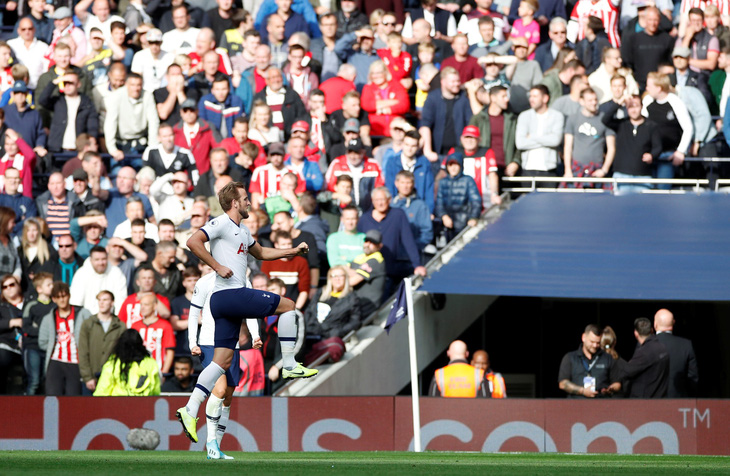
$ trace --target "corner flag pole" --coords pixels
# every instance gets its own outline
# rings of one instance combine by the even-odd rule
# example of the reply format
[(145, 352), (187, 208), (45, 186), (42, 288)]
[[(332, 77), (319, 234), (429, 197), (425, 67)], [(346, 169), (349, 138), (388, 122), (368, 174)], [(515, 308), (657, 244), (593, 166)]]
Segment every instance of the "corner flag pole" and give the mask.
[(409, 347), (411, 379), (412, 399), (413, 426), (414, 436), (414, 451), (418, 453), (422, 451), (421, 444), (420, 404), (419, 399), (420, 395), (418, 382), (417, 353), (415, 331), (415, 323), (413, 306), (412, 285), (411, 278), (408, 277), (404, 279), (407, 305)]

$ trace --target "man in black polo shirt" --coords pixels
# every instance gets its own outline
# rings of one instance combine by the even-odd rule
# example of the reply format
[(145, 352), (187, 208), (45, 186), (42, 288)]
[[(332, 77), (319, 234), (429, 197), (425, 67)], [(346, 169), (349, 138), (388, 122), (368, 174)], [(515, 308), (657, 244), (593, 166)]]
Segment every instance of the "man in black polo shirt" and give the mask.
[(577, 398), (581, 397), (592, 398), (609, 394), (619, 390), (621, 386), (619, 380), (618, 370), (612, 356), (604, 352), (600, 347), (602, 330), (596, 325), (591, 324), (586, 327), (582, 337), (582, 343), (578, 350), (567, 353), (562, 359), (559, 372), (559, 388), (567, 393), (570, 398)]

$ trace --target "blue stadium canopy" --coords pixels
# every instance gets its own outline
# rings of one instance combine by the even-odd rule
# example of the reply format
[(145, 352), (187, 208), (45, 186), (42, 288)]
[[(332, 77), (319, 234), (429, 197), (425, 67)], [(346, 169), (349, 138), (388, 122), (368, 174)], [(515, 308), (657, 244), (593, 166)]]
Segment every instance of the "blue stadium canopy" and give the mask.
[(730, 301), (730, 196), (718, 194), (657, 195), (643, 194), (625, 196), (561, 193), (533, 193), (522, 197), (494, 223), (483, 231), (448, 263), (426, 280), (420, 290), (434, 293), (565, 298), (650, 300)]

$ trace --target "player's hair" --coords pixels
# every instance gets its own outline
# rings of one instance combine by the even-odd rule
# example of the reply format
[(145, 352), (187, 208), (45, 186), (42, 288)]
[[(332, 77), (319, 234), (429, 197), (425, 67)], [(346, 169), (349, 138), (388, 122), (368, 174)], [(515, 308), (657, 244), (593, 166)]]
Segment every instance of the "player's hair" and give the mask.
[(113, 303), (114, 301), (114, 296), (112, 292), (108, 290), (102, 290), (97, 293), (96, 298), (97, 300), (101, 298), (104, 295), (108, 295), (111, 299)]
[(201, 278), (202, 274), (200, 270), (197, 266), (189, 266), (185, 268), (185, 269), (182, 273), (182, 278), (185, 279), (191, 277)]
[(221, 189), (218, 193), (218, 199), (220, 204), (223, 211), (226, 212), (230, 210), (232, 206), (232, 202), (240, 197), (240, 193), (239, 189), (245, 190), (246, 189), (244, 184), (240, 182), (230, 182)]
[(412, 181), (416, 180), (414, 175), (411, 171), (407, 170), (400, 170), (396, 175), (396, 180), (399, 178), (404, 178)]
[(653, 328), (651, 321), (645, 317), (639, 317), (634, 322), (634, 327), (635, 331), (640, 335), (638, 336), (646, 337), (652, 334)]
[(587, 334), (593, 334), (599, 336), (602, 334), (602, 328), (595, 324), (590, 324), (585, 327), (584, 333)]
[(36, 290), (41, 286), (46, 279), (53, 279), (53, 275), (51, 273), (45, 272), (38, 272), (33, 278), (32, 282)]
[(133, 329), (126, 329), (119, 337), (110, 358), (116, 366), (116, 361), (120, 361), (120, 373), (119, 377), (122, 382), (127, 382), (129, 371), (134, 363), (138, 363), (150, 356), (138, 331)]
[(52, 288), (51, 295), (53, 297), (58, 297), (64, 294), (70, 295), (70, 288), (68, 284), (62, 281), (55, 281)]

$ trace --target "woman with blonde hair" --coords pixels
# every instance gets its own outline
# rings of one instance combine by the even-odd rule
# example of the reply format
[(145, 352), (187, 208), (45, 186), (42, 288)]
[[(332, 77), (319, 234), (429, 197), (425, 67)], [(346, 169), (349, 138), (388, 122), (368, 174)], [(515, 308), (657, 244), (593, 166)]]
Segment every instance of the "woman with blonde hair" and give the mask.
[(284, 133), (277, 127), (270, 126), (271, 116), (272, 116), (270, 108), (263, 100), (259, 99), (253, 102), (248, 139), (256, 141), (263, 146), (276, 142), (281, 142), (284, 137)]
[(16, 247), (10, 235), (14, 229), (16, 214), (12, 209), (7, 207), (0, 207), (0, 274), (11, 274), (19, 279), (22, 274), (21, 264)]
[(370, 66), (368, 76), (368, 83), (363, 87), (361, 99), (361, 106), (363, 110), (369, 113), (369, 119), (371, 127), (370, 136), (390, 136), (390, 122), (395, 118), (405, 115), (410, 110), (410, 103), (407, 91), (398, 81), (394, 81), (385, 63), (381, 60), (376, 60)]
[(305, 311), (305, 318), (307, 334), (312, 341), (336, 337), (342, 338), (351, 331), (359, 328), (361, 315), (359, 300), (349, 283), (347, 270), (342, 266), (334, 266), (328, 271), (326, 286), (316, 291)]
[[(617, 337), (615, 332), (610, 326), (606, 326), (602, 332), (600, 345), (602, 350), (611, 356), (614, 360), (618, 375), (622, 375), (624, 366), (626, 365), (626, 361), (620, 357), (615, 349), (617, 342)], [(627, 394), (627, 387), (630, 382), (625, 379), (621, 381), (621, 391), (611, 394), (615, 397), (622, 397)]]
[(43, 235), (45, 225), (45, 221), (41, 218), (34, 217), (26, 219), (23, 227), (21, 241), (18, 251), (23, 272), (22, 281), (23, 289), (27, 289), (36, 274), (42, 271), (53, 273), (53, 266), (57, 258), (57, 253), (48, 243)]

